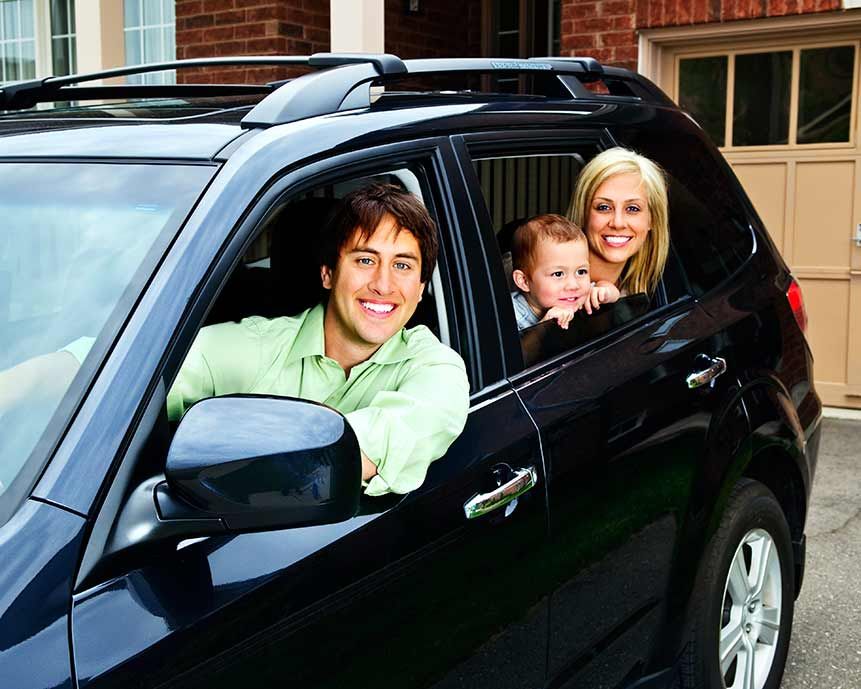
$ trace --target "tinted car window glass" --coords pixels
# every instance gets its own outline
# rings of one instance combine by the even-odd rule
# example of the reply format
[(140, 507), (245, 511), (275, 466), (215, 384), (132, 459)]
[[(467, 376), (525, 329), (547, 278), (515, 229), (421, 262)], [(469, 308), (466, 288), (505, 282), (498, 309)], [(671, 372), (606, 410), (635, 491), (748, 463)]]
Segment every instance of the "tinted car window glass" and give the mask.
[(677, 130), (672, 132), (672, 142), (649, 130), (639, 130), (635, 136), (624, 133), (618, 137), (621, 144), (651, 158), (660, 164), (667, 173), (668, 183), (671, 252), (667, 268), (683, 269), (684, 275), (665, 281), (670, 302), (680, 297), (679, 290), (689, 289), (692, 296), (699, 296), (719, 285), (738, 269), (751, 254), (753, 243), (746, 213), (741, 203), (740, 188), (727, 172), (723, 161), (695, 134)]
[[(173, 234), (212, 174), (212, 168), (200, 166), (162, 166), (95, 164), (0, 164), (0, 204), (4, 219), (0, 234), (0, 372), (67, 347), (83, 363), (95, 343), (112, 339), (122, 316), (118, 311), (124, 293), (136, 293), (156, 258), (152, 249), (159, 239)], [(18, 400), (7, 413), (0, 413), (0, 498), (16, 481), (67, 390), (68, 384), (56, 384), (47, 370), (37, 398)], [(94, 372), (85, 365), (77, 378), (86, 377)], [(35, 375), (39, 376), (39, 361), (35, 362)]]

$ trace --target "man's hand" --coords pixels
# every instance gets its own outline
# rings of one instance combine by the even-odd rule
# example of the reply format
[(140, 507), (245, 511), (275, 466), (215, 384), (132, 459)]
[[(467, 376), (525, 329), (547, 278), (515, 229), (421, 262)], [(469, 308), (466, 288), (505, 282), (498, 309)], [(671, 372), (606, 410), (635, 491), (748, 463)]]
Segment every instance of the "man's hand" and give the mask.
[(591, 315), (594, 310), (598, 310), (601, 304), (612, 303), (616, 302), (620, 297), (620, 290), (611, 282), (602, 280), (595, 283), (591, 288), (584, 305), (586, 312)]
[(377, 475), (377, 466), (366, 456), (364, 452), (361, 452), (362, 468), (362, 481), (368, 481), (372, 478)]
[(574, 308), (570, 309), (562, 307), (553, 307), (548, 310), (541, 322), (552, 320), (556, 320), (559, 326), (564, 329), (568, 329), (570, 323), (576, 312), (582, 305), (583, 302), (576, 304)]

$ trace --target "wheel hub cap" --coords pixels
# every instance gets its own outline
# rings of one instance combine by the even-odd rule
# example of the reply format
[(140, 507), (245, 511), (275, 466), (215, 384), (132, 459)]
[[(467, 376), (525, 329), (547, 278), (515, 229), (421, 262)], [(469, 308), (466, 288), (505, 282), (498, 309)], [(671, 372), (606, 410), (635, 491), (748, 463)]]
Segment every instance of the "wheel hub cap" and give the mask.
[(756, 529), (747, 533), (739, 545), (731, 562), (724, 590), (724, 613), (719, 634), (719, 657), (723, 684), (728, 689), (763, 689), (773, 663), (780, 626), (780, 617), (782, 605), (782, 580), (779, 557), (773, 538), (763, 529)]

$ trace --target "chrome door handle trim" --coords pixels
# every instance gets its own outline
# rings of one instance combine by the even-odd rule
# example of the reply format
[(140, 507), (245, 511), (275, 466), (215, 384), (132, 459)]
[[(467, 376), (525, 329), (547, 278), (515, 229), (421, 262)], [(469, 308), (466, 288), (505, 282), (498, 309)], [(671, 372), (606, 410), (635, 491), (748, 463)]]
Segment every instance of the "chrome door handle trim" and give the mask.
[(711, 382), (727, 370), (727, 365), (726, 360), (720, 357), (711, 357), (704, 354), (699, 357), (708, 361), (710, 365), (705, 369), (689, 374), (686, 379), (688, 389), (695, 389)]
[(537, 469), (533, 466), (514, 470), (514, 478), (490, 492), (482, 494), (476, 494), (464, 504), (464, 512), (467, 519), (474, 519), (499, 508), (504, 507), (535, 486), (538, 481)]

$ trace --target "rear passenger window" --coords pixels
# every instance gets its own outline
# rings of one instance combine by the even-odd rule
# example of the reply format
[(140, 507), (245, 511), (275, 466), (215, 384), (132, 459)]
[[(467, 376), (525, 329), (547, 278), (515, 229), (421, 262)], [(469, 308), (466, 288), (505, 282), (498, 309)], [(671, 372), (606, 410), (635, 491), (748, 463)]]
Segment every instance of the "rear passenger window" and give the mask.
[[(496, 239), (498, 258), (505, 281), (505, 288), (510, 295), (517, 295), (518, 288), (513, 277), (512, 240), (516, 229), (528, 219), (549, 214), (565, 216), (568, 210), (576, 180), (587, 161), (599, 151), (596, 146), (585, 146), (579, 150), (543, 155), (476, 157), (473, 164)], [(543, 322), (523, 329), (518, 327), (515, 298), (500, 307), (504, 310), (511, 308), (510, 328), (518, 333), (525, 366), (531, 366), (596, 338), (646, 313), (653, 303), (665, 302), (664, 296), (654, 299), (644, 294), (630, 294), (622, 297), (618, 302), (605, 305), (591, 315), (578, 311), (567, 329), (563, 329), (554, 321)]]
[(591, 315), (579, 310), (566, 330), (552, 320), (524, 328), (522, 319), (518, 328), (517, 286), (513, 278), (512, 239), (516, 229), (527, 219), (544, 214), (566, 215), (572, 202), (572, 195), (579, 175), (589, 160), (599, 152), (597, 146), (548, 155), (532, 155), (476, 157), (473, 164), (496, 239), (502, 271), (508, 292), (512, 295), (511, 308), (520, 341), (524, 364), (528, 367), (601, 336), (659, 307), (703, 295), (728, 279), (746, 260), (752, 249), (752, 235), (732, 181), (723, 172), (723, 166), (694, 134), (683, 141), (674, 140), (672, 146), (660, 137), (639, 136), (633, 142), (619, 141), (620, 145), (653, 160), (665, 170), (667, 179), (669, 227), (669, 251), (660, 282), (655, 292), (623, 294), (617, 302), (605, 305)]

